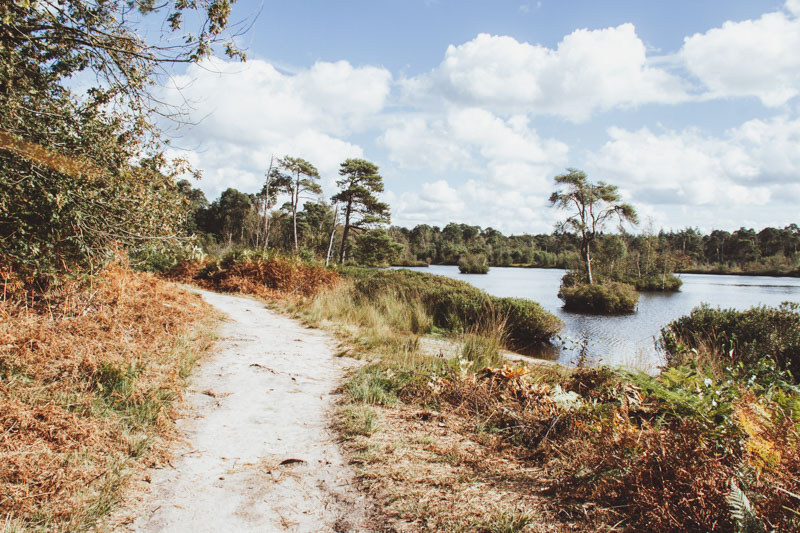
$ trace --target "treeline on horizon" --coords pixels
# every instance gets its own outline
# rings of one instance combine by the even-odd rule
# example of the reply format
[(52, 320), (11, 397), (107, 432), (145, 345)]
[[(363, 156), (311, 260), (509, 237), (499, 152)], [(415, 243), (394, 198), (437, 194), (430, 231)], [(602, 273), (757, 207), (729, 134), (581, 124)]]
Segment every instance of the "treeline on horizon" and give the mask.
[[(666, 231), (647, 230), (639, 234), (602, 234), (594, 247), (595, 263), (611, 275), (621, 270), (631, 275), (648, 275), (663, 272), (698, 272), (800, 275), (800, 227), (793, 223), (783, 228), (766, 227), (758, 231), (743, 227), (735, 231), (714, 230), (706, 234), (695, 228)], [(494, 228), (458, 223), (450, 223), (443, 227), (421, 224), (411, 228), (396, 226), (363, 228), (348, 237), (349, 247), (345, 262), (371, 266), (401, 265), (420, 266), (431, 264), (456, 265), (462, 256), (485, 256), (490, 266), (521, 266), (547, 268), (576, 268), (579, 263), (579, 238), (571, 233), (506, 235)], [(190, 208), (186, 231), (197, 236), (204, 250), (216, 256), (235, 248), (272, 249), (287, 252), (294, 251), (291, 202), (265, 213), (263, 194), (249, 194), (230, 188), (210, 203), (202, 192), (185, 180), (177, 183)], [(306, 258), (339, 258), (342, 231), (333, 206), (322, 200), (309, 200), (297, 212), (297, 231), (300, 255)]]

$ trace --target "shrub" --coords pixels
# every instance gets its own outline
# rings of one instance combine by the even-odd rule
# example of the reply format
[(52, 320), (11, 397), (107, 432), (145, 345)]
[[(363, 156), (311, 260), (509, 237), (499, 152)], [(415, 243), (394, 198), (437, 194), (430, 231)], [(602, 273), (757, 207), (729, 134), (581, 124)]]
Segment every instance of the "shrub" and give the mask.
[(180, 281), (193, 282), (210, 289), (231, 292), (245, 293), (263, 297), (283, 295), (296, 295), (311, 296), (321, 289), (335, 285), (339, 279), (337, 273), (311, 261), (307, 261), (295, 256), (287, 257), (270, 253), (243, 249), (230, 251), (219, 261), (198, 262), (180, 264), (166, 273), (167, 278)]
[(489, 266), (487, 258), (481, 254), (471, 254), (466, 256), (461, 257), (458, 262), (458, 268), (461, 273), (474, 274), (487, 274), (489, 270)]
[(701, 352), (707, 357), (715, 358), (722, 366), (741, 363), (746, 367), (755, 366), (764, 356), (773, 359), (779, 369), (790, 371), (796, 384), (800, 375), (800, 304), (785, 302), (779, 307), (756, 307), (743, 311), (714, 308), (704, 305), (694, 309), (691, 313), (670, 323), (661, 331), (660, 344), (665, 353), (668, 364), (679, 364)]
[(676, 276), (671, 274), (665, 276), (657, 275), (630, 280), (630, 281), (635, 287), (637, 291), (655, 291), (674, 292), (679, 290), (682, 285), (682, 280)]
[(551, 339), (562, 327), (562, 322), (535, 302), (519, 298), (502, 298), (491, 296), (465, 282), (420, 272), (404, 270), (376, 270), (348, 268), (339, 270), (341, 274), (353, 278), (357, 297), (375, 300), (388, 293), (393, 293), (396, 298), (402, 301), (420, 301), (431, 316), (435, 326), (452, 331), (463, 331), (471, 327), (483, 324), (487, 316), (498, 315), (506, 319), (505, 333), (510, 347), (521, 350)]
[(564, 301), (566, 310), (601, 314), (632, 313), (638, 301), (638, 294), (632, 285), (615, 282), (606, 282), (601, 284), (579, 284), (571, 286), (561, 286), (558, 296)]

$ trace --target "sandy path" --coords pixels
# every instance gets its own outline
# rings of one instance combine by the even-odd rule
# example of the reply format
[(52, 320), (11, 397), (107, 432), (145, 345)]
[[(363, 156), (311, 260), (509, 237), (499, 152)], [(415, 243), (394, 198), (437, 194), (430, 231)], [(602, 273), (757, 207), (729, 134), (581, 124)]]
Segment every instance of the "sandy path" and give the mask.
[(260, 531), (335, 532), (366, 531), (366, 503), (352, 483), (352, 476), (328, 427), (333, 391), (345, 363), (332, 355), (333, 343), (323, 332), (303, 328), (299, 323), (266, 309), (264, 305), (252, 299), (201, 291), (206, 301), (227, 314), (214, 355), (205, 361), (194, 377), (187, 396), (185, 417), (177, 422), (187, 444), (176, 452), (172, 467), (150, 471), (151, 483), (135, 505), (135, 520), (126, 526), (131, 531)]

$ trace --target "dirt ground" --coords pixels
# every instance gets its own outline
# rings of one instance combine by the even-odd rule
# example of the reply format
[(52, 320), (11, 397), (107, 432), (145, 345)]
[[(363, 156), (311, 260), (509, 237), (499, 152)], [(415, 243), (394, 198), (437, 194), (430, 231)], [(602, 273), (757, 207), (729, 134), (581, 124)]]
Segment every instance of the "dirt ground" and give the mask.
[(368, 518), (369, 502), (354, 485), (353, 472), (341, 453), (330, 423), (335, 401), (334, 390), (350, 360), (334, 357), (335, 342), (322, 331), (304, 328), (296, 322), (265, 308), (264, 304), (250, 298), (200, 291), (205, 300), (228, 316), (221, 329), (216, 352), (198, 368), (186, 397), (182, 418), (177, 423), (183, 439), (168, 466), (148, 471), (141, 477), (114, 528), (120, 531), (259, 531), (330, 532), (372, 531)]

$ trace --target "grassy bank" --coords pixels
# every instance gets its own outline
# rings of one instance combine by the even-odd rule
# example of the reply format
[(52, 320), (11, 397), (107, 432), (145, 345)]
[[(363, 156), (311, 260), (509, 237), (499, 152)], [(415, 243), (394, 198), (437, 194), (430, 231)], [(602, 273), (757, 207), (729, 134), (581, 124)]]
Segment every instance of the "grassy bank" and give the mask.
[(774, 268), (767, 266), (748, 268), (742, 268), (714, 265), (708, 265), (706, 266), (697, 266), (676, 270), (680, 273), (722, 275), (762, 276), (775, 277), (800, 277), (800, 269), (784, 268)]
[(344, 269), (340, 274), (353, 282), (354, 297), (357, 302), (369, 302), (384, 298), (396, 299), (399, 304), (421, 305), (430, 317), (432, 326), (448, 332), (462, 332), (482, 325), (488, 317), (494, 317), (503, 322), (507, 342), (511, 348), (522, 351), (553, 338), (563, 326), (562, 322), (535, 302), (520, 298), (504, 298), (492, 296), (465, 282), (442, 276), (437, 276), (417, 271), (397, 270), (380, 271), (365, 269)]
[[(450, 352), (428, 350), (423, 335), (436, 321), (426, 306), (399, 298), (414, 281), (380, 275), (367, 283), (356, 274), (337, 288), (291, 310), (312, 323), (338, 331), (348, 347), (369, 360), (345, 385), (340, 426), (364, 487), (379, 501), (389, 522), (410, 523), (422, 531), (542, 531), (563, 530), (680, 531), (789, 531), (800, 526), (795, 510), (800, 502), (800, 393), (790, 374), (774, 363), (775, 345), (753, 348), (763, 357), (737, 359), (734, 365), (712, 365), (722, 354), (691, 352), (694, 357), (672, 358), (671, 366), (657, 376), (612, 369), (573, 369), (535, 364), (504, 366), (500, 350), (508, 336), (502, 321), (491, 320), (452, 339)], [(742, 322), (728, 321), (726, 335), (742, 338)], [(785, 346), (797, 346), (792, 337), (786, 337)]]
[(0, 309), (0, 510), (5, 531), (80, 531), (90, 529), (113, 508), (129, 473), (139, 466), (155, 464), (165, 458), (165, 444), (173, 436), (172, 409), (196, 360), (211, 346), (214, 320), (208, 307), (197, 297), (149, 275), (134, 273), (119, 264), (90, 279), (66, 281), (33, 291), (7, 272)]

